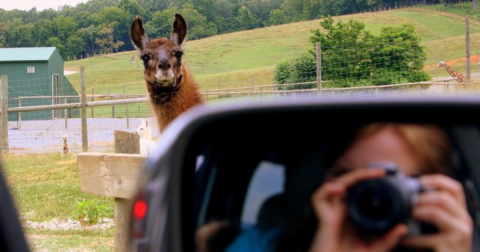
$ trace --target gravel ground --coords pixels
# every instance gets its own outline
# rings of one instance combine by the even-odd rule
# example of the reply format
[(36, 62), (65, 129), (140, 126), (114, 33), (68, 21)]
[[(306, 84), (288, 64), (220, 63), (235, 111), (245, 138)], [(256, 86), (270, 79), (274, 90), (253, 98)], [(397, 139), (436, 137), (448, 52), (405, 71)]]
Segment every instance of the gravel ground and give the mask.
[(105, 218), (101, 219), (99, 223), (94, 225), (87, 225), (82, 227), (79, 221), (75, 221), (71, 219), (65, 220), (59, 220), (55, 218), (49, 221), (39, 222), (27, 221), (23, 224), (25, 228), (32, 228), (38, 230), (80, 230), (84, 229), (95, 230), (103, 230), (108, 229), (114, 227), (114, 223), (113, 219)]
[[(61, 153), (63, 149), (63, 136), (67, 136), (68, 146), (71, 153), (78, 153), (82, 152), (82, 142), (81, 119), (77, 118), (73, 119), (69, 119), (65, 127), (65, 119), (40, 120), (22, 121), (20, 125), (16, 122), (9, 122), (9, 153), (48, 153), (57, 152)], [(87, 120), (88, 134), (88, 144), (90, 152), (113, 152), (114, 136), (114, 131), (119, 130), (133, 132), (141, 123), (139, 118), (130, 118), (129, 125), (127, 129), (127, 119), (105, 118), (90, 118)], [(154, 137), (158, 135), (158, 131), (156, 126), (152, 125), (153, 133)], [(149, 122), (155, 123), (154, 118), (148, 118)]]

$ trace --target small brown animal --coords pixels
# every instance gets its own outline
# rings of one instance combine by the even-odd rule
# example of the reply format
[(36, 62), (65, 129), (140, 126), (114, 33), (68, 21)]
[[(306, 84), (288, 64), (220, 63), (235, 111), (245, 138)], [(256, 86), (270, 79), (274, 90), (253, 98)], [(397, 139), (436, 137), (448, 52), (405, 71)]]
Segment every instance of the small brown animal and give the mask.
[(137, 49), (144, 64), (144, 76), (151, 106), (158, 121), (160, 133), (176, 118), (181, 114), (192, 107), (204, 102), (199, 92), (198, 84), (194, 80), (183, 63), (182, 59), (187, 32), (187, 24), (183, 17), (179, 14), (175, 14), (170, 38), (163, 37), (150, 40), (147, 35), (143, 26), (141, 17), (137, 16), (133, 20), (130, 31), (130, 36), (133, 43)]
[(63, 147), (62, 156), (68, 155), (69, 153), (68, 137), (69, 136), (65, 135), (63, 137)]

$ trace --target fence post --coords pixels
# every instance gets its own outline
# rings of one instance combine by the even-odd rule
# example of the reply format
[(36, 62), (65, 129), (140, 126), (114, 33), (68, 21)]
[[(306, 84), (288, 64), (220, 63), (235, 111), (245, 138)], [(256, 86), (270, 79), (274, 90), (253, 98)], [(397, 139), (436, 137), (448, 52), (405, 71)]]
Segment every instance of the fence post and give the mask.
[(435, 55), (435, 59), (434, 66), (435, 67), (434, 70), (435, 70), (434, 73), (435, 73), (434, 76), (437, 77), (437, 73), (438, 65), (437, 67), (438, 61), (437, 55)]
[[(129, 251), (128, 240), (128, 234), (130, 219), (130, 212), (132, 205), (132, 199), (130, 199), (115, 197), (114, 201), (115, 205), (115, 234), (114, 241), (115, 251), (118, 252)], [(133, 133), (115, 130), (114, 132), (115, 146), (115, 153), (140, 154), (140, 144), (139, 135)]]
[(321, 96), (322, 92), (322, 82), (321, 61), (321, 46), (320, 42), (317, 42), (316, 45), (316, 69), (317, 87), (317, 96)]
[(81, 113), (82, 133), (82, 151), (87, 153), (88, 149), (88, 140), (87, 119), (87, 105), (86, 90), (85, 71), (85, 67), (81, 65), (80, 69), (81, 85)]
[[(94, 106), (92, 106), (91, 109), (91, 117), (94, 118)], [(94, 88), (92, 88), (92, 92), (91, 96), (92, 94), (91, 100), (93, 103), (94, 99)]]
[[(65, 129), (68, 129), (68, 110), (66, 107), (64, 110), (65, 125)], [(64, 101), (65, 106), (67, 103), (67, 99), (65, 96)]]
[(469, 19), (468, 16), (465, 20), (466, 31), (465, 35), (466, 45), (466, 70), (467, 84), (471, 84), (471, 80), (470, 61), (470, 30), (469, 23)]
[(129, 111), (129, 104), (126, 104), (126, 116), (127, 124), (127, 128), (129, 128), (129, 118), (130, 120)]
[[(17, 114), (17, 129), (20, 130), (21, 130), (22, 114), (22, 113), (20, 110)], [(18, 107), (20, 108), (22, 105), (21, 99), (19, 96), (18, 101)]]
[(8, 78), (5, 74), (1, 76), (0, 87), (0, 141), (0, 151), (3, 153), (8, 153), (9, 151), (8, 134)]

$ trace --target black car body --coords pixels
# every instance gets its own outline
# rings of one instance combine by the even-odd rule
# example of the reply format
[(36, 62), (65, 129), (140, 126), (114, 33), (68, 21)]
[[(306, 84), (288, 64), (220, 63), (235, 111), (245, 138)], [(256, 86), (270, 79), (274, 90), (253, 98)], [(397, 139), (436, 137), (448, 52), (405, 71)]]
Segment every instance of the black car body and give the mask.
[(19, 218), (17, 211), (17, 207), (11, 195), (10, 190), (6, 182), (4, 175), (3, 163), (2, 158), (2, 152), (0, 151), (0, 220), (0, 251), (7, 251), (5, 252), (14, 251), (29, 251), (25, 236)]
[[(370, 122), (409, 122), (437, 124), (447, 131), (455, 148), (457, 157), (456, 172), (465, 188), (471, 214), (477, 230), (479, 226), (480, 199), (478, 193), (480, 185), (480, 135), (480, 100), (474, 97), (401, 97), (376, 98), (354, 97), (337, 100), (300, 98), (278, 102), (258, 103), (217, 106), (201, 106), (194, 108), (178, 118), (163, 134), (157, 152), (150, 157), (139, 181), (139, 188), (134, 201), (131, 237), (132, 251), (195, 251), (195, 234), (198, 228), (212, 220), (224, 220), (232, 223), (233, 229), (226, 230), (220, 240), (224, 247), (244, 228), (261, 223), (280, 223), (294, 230), (302, 220), (302, 213), (308, 206), (311, 193), (319, 184), (331, 158), (325, 149), (349, 137), (355, 128)], [(480, 249), (475, 231), (474, 249)]]

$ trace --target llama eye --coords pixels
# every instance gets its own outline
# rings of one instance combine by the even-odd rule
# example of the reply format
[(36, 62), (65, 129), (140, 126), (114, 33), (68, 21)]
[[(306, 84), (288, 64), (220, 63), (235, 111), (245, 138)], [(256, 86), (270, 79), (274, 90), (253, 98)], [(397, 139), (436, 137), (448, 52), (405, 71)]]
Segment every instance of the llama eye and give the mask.
[(183, 53), (182, 51), (176, 51), (175, 54), (175, 56), (179, 58), (182, 57)]
[(141, 58), (146, 64), (150, 59), (150, 56), (146, 54), (144, 55), (142, 55)]

